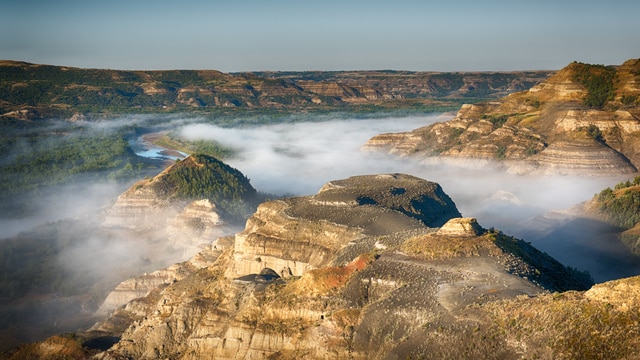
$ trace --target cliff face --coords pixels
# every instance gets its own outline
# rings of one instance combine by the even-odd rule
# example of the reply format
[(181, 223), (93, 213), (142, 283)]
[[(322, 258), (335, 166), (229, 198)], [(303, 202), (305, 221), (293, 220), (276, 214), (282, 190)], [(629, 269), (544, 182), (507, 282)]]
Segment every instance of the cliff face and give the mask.
[(640, 60), (629, 60), (619, 67), (608, 68), (576, 63), (571, 64), (548, 79), (526, 91), (513, 94), (496, 101), (462, 106), (454, 119), (399, 134), (382, 134), (374, 137), (362, 147), (367, 150), (380, 150), (404, 156), (433, 157), (464, 159), (482, 159), (500, 162), (512, 171), (518, 173), (615, 174), (635, 172), (640, 164), (639, 150), (640, 112), (639, 94)]
[(258, 272), (266, 267), (273, 269), (282, 277), (299, 276), (306, 271), (340, 261), (351, 261), (376, 236), (390, 235), (399, 231), (422, 229), (426, 226), (437, 227), (450, 218), (461, 216), (452, 201), (437, 184), (403, 174), (354, 177), (326, 184), (316, 196), (301, 198), (290, 198), (261, 204), (257, 211), (247, 222), (245, 230), (236, 235), (232, 276), (240, 276)]
[[(239, 230), (238, 220), (255, 206), (257, 194), (246, 178), (240, 172), (213, 158), (201, 155), (193, 155), (170, 166), (155, 177), (138, 181), (122, 194), (107, 212), (103, 227), (119, 238), (124, 239), (133, 239), (149, 262), (167, 264), (187, 259), (213, 244), (222, 244), (220, 239)], [(134, 298), (146, 295), (157, 286), (170, 283), (179, 277), (177, 271), (184, 274), (184, 270), (169, 269), (151, 273), (122, 283), (108, 296), (99, 310), (99, 314), (104, 314)], [(236, 209), (243, 209), (239, 214)], [(221, 206), (215, 203), (227, 204)]]
[[(201, 252), (194, 260), (167, 269), (162, 276), (172, 279), (113, 312), (108, 319), (83, 335), (89, 344), (96, 339), (110, 339), (117, 343), (98, 355), (97, 359), (152, 358), (194, 359), (207, 358), (366, 358), (434, 356), (444, 358), (506, 358), (537, 354), (546, 347), (512, 340), (509, 333), (500, 332), (500, 322), (508, 318), (493, 315), (490, 304), (570, 289), (585, 289), (591, 284), (587, 278), (570, 270), (523, 242), (500, 233), (483, 229), (474, 219), (460, 218), (455, 206), (437, 184), (400, 174), (362, 176), (327, 183), (317, 195), (286, 199), (264, 203), (247, 223), (245, 230)], [(146, 283), (142, 277), (128, 283), (129, 288)]]

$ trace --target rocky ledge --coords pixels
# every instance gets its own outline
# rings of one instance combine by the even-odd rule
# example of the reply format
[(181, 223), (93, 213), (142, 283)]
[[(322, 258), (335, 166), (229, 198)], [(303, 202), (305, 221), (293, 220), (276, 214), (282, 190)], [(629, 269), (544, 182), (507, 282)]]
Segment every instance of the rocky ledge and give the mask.
[[(377, 135), (362, 146), (365, 151), (385, 151), (396, 155), (417, 157), (427, 159), (435, 157), (458, 160), (482, 160), (496, 162), (516, 173), (549, 173), (595, 175), (616, 175), (636, 172), (640, 164), (640, 143), (638, 135), (640, 130), (640, 59), (634, 59), (614, 68), (575, 63), (571, 64), (545, 81), (526, 91), (515, 93), (495, 101), (471, 105), (463, 105), (454, 118), (448, 121), (434, 124), (403, 133)], [(615, 72), (616, 81), (610, 80), (609, 98), (594, 105), (593, 94), (603, 89), (592, 89), (593, 83), (583, 79), (585, 73), (606, 83), (603, 73)]]
[[(107, 320), (80, 335), (87, 345), (111, 341), (95, 359), (189, 359), (212, 358), (226, 359), (275, 358), (402, 358), (428, 356), (440, 358), (513, 358), (563, 353), (563, 347), (548, 348), (521, 336), (517, 341), (507, 329), (516, 313), (501, 315), (500, 302), (525, 302), (555, 291), (587, 289), (591, 284), (588, 277), (567, 268), (524, 242), (494, 231), (485, 230), (473, 218), (461, 218), (453, 203), (437, 184), (406, 175), (388, 174), (356, 177), (329, 182), (314, 196), (283, 199), (262, 204), (241, 233), (225, 239), (227, 246), (206, 249), (190, 262), (167, 269), (162, 284), (114, 311)], [(126, 287), (135, 289), (137, 281), (130, 281)], [(548, 324), (534, 328), (539, 332)]]
[(460, 215), (453, 202), (442, 190), (438, 184), (403, 174), (388, 174), (384, 175), (360, 176), (328, 183), (315, 196), (282, 199), (261, 204), (256, 212), (247, 222), (245, 230), (235, 235), (234, 268), (231, 276), (239, 276), (257, 272), (266, 267), (272, 268), (284, 277), (301, 275), (305, 271), (341, 261), (350, 261), (358, 251), (370, 246), (375, 237), (386, 236), (399, 232), (440, 226), (449, 219)]

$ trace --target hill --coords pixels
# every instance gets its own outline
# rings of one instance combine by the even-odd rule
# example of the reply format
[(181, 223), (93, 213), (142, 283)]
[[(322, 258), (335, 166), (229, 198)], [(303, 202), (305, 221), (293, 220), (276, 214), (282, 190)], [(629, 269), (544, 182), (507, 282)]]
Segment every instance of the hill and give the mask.
[(35, 64), (0, 60), (0, 115), (7, 119), (68, 118), (77, 113), (93, 116), (139, 113), (191, 112), (225, 114), (239, 109), (245, 112), (271, 112), (299, 110), (367, 112), (400, 109), (429, 109), (433, 111), (453, 110), (459, 106), (459, 99), (486, 99), (529, 88), (549, 76), (553, 72), (543, 71), (492, 73), (447, 73), (392, 71), (236, 73), (230, 74), (213, 71), (180, 70), (164, 71), (123, 71), (103, 69), (85, 69)]
[[(95, 212), (87, 212), (76, 218), (43, 224), (0, 242), (0, 351), (19, 342), (32, 341), (55, 332), (73, 331), (87, 327), (96, 321), (95, 313), (116, 285), (129, 277), (163, 268), (189, 258), (222, 236), (235, 233), (255, 210), (262, 197), (241, 172), (212, 157), (195, 154), (173, 164), (156, 176), (141, 180), (130, 187), (109, 207)], [(145, 295), (148, 286), (156, 286), (170, 280), (160, 277), (147, 282), (147, 287), (139, 285), (130, 291), (123, 291), (110, 298), (106, 308), (119, 306), (133, 298)]]
[(426, 159), (436, 157), (454, 159), (458, 161), (475, 161), (479, 159), (499, 162), (515, 173), (557, 173), (606, 174), (634, 173), (640, 165), (640, 136), (640, 59), (632, 59), (619, 66), (607, 66), (572, 63), (548, 79), (528, 90), (509, 95), (498, 100), (463, 106), (452, 120), (419, 128), (407, 133), (381, 134), (369, 140), (364, 148), (371, 150), (381, 150), (405, 156), (416, 156)]
[(147, 198), (152, 200), (154, 204), (167, 204), (206, 199), (216, 204), (229, 218), (245, 219), (252, 213), (259, 200), (258, 193), (250, 183), (248, 178), (238, 170), (213, 157), (200, 154), (193, 154), (182, 160), (178, 160), (154, 177), (136, 182), (133, 186), (119, 197), (119, 201), (125, 201), (131, 199)]
[[(112, 312), (109, 318), (76, 337), (77, 341), (67, 346), (76, 353), (81, 342), (83, 355), (96, 354), (97, 359), (152, 358), (196, 359), (204, 357), (227, 358), (359, 358), (410, 357), (460, 358), (579, 357), (611, 340), (591, 335), (592, 326), (554, 328), (554, 334), (564, 335), (567, 342), (547, 345), (548, 329), (566, 313), (567, 307), (546, 305), (539, 310), (534, 306), (557, 299), (580, 300), (589, 293), (550, 294), (555, 291), (586, 290), (592, 285), (588, 275), (566, 267), (522, 241), (480, 226), (474, 218), (463, 218), (438, 184), (403, 174), (358, 176), (327, 183), (317, 195), (282, 199), (262, 203), (241, 232), (219, 239), (188, 262), (174, 265), (163, 273), (172, 279)], [(581, 314), (577, 321), (589, 321), (606, 310), (608, 318), (626, 320), (613, 323), (609, 332), (623, 333), (635, 319), (635, 311), (624, 313), (617, 305), (609, 308), (595, 300), (589, 306), (597, 311)], [(548, 310), (553, 316), (535, 317), (535, 322), (517, 321), (528, 305), (543, 315)], [(40, 345), (29, 345), (15, 351), (14, 356), (26, 356), (40, 350)], [(152, 273), (127, 281), (128, 289), (151, 280)], [(628, 354), (632, 331), (616, 351)], [(592, 341), (578, 348), (574, 339)], [(60, 338), (52, 338), (41, 344), (60, 343)], [(518, 309), (506, 312), (504, 303)], [(605, 298), (608, 293), (602, 290), (596, 297)]]

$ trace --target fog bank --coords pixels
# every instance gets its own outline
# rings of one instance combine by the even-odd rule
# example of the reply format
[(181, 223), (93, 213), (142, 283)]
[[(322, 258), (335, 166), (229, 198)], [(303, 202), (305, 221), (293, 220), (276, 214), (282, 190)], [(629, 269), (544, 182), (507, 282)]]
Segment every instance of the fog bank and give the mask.
[[(485, 213), (493, 214), (485, 219), (485, 226), (494, 226), (489, 222), (502, 218), (522, 218), (522, 210), (529, 209), (528, 213), (541, 213), (550, 209), (563, 209), (590, 198), (605, 187), (613, 185), (621, 178), (586, 177), (582, 176), (525, 176), (509, 174), (490, 163), (480, 161), (471, 164), (459, 165), (436, 162), (432, 164), (419, 163), (416, 159), (396, 157), (376, 152), (360, 151), (361, 146), (373, 136), (381, 133), (407, 131), (447, 118), (435, 115), (423, 117), (329, 121), (323, 122), (283, 124), (245, 128), (225, 128), (204, 124), (194, 124), (183, 127), (179, 134), (189, 140), (212, 139), (239, 152), (237, 157), (225, 161), (247, 175), (257, 189), (275, 194), (314, 195), (326, 181), (357, 175), (398, 172), (411, 174), (428, 180), (438, 182), (454, 200), (464, 216), (478, 217)], [(502, 212), (502, 207), (516, 210), (515, 214)]]
[[(439, 121), (448, 120), (439, 115), (420, 117), (332, 121), (270, 125), (245, 128), (223, 128), (206, 124), (192, 124), (184, 126), (179, 133), (189, 140), (211, 139), (238, 151), (238, 157), (225, 161), (247, 175), (255, 187), (261, 191), (275, 194), (302, 195), (314, 194), (328, 181), (356, 175), (386, 173), (406, 173), (439, 183), (456, 204), (463, 216), (474, 217), (486, 228), (492, 227), (534, 243), (553, 232), (548, 228), (538, 231), (531, 228), (537, 218), (551, 210), (565, 209), (592, 198), (598, 192), (621, 181), (621, 177), (557, 176), (526, 176), (509, 174), (497, 166), (481, 161), (462, 166), (438, 162), (426, 164), (414, 159), (360, 151), (361, 146), (373, 136), (381, 133), (407, 131)], [(587, 255), (581, 254), (581, 259), (574, 261), (563, 253), (566, 264), (589, 270), (598, 268), (586, 266), (590, 260), (597, 263), (600, 250), (595, 249)], [(554, 255), (560, 255), (553, 241), (546, 238), (538, 243), (542, 250)]]

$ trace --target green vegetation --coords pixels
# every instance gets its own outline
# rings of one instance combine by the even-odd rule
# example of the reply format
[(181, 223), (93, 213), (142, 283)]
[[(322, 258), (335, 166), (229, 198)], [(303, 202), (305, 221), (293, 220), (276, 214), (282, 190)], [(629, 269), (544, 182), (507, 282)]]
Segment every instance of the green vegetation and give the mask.
[(588, 136), (598, 142), (604, 142), (603, 134), (602, 133), (598, 126), (594, 125), (595, 124), (591, 124), (587, 127), (586, 131)]
[[(561, 291), (574, 290), (587, 290), (594, 284), (594, 280), (589, 272), (576, 269), (571, 267), (567, 267), (563, 265), (544, 252), (542, 252), (534, 247), (529, 243), (511, 236), (508, 236), (499, 231), (490, 230), (487, 235), (491, 238), (500, 249), (521, 259), (526, 263), (535, 266), (535, 270), (527, 269), (526, 273), (519, 275), (525, 275), (531, 280), (543, 285), (548, 288), (557, 289)], [(518, 272), (523, 271), (517, 266), (510, 271)]]
[(125, 138), (128, 131), (95, 130), (86, 128), (52, 123), (47, 123), (27, 130), (4, 127), (4, 132), (0, 136), (0, 201), (0, 213), (11, 213), (13, 217), (28, 209), (15, 208), (7, 199), (25, 192), (34, 195), (41, 195), (45, 187), (84, 181), (126, 180), (141, 176), (146, 171), (144, 163), (131, 150)]
[(233, 157), (236, 152), (235, 150), (224, 146), (213, 140), (203, 140), (187, 141), (177, 136), (172, 132), (155, 141), (153, 143), (164, 148), (175, 149), (187, 153), (194, 153), (206, 155), (221, 159), (225, 159)]
[(608, 221), (614, 225), (625, 229), (629, 229), (635, 226), (640, 220), (640, 175), (633, 180), (617, 184), (614, 190), (608, 188), (601, 191), (595, 198), (597, 202), (600, 212), (606, 216)]
[(576, 71), (574, 75), (573, 80), (578, 82), (584, 86), (587, 90), (587, 94), (583, 101), (587, 107), (597, 109), (603, 109), (607, 102), (613, 100), (615, 95), (614, 82), (616, 76), (616, 72), (615, 68), (598, 65), (585, 64), (577, 62)]
[(177, 196), (190, 199), (210, 199), (217, 207), (238, 220), (245, 220), (254, 210), (259, 200), (257, 192), (251, 185), (248, 178), (239, 171), (212, 157), (200, 154), (196, 154), (177, 163), (175, 167), (168, 173), (162, 185), (170, 189), (174, 189)]
[(512, 115), (512, 114), (489, 115), (488, 115), (484, 114), (485, 115), (482, 115), (481, 119), (487, 120), (491, 122), (494, 130), (502, 127)]
[(632, 105), (638, 101), (639, 96), (637, 95), (622, 95), (620, 100), (623, 105)]
[(636, 176), (632, 181), (628, 180), (615, 185), (614, 189), (606, 188), (594, 197), (599, 211), (606, 219), (611, 224), (625, 230), (619, 235), (621, 241), (633, 254), (640, 255), (640, 232), (638, 226), (640, 222), (640, 176)]

